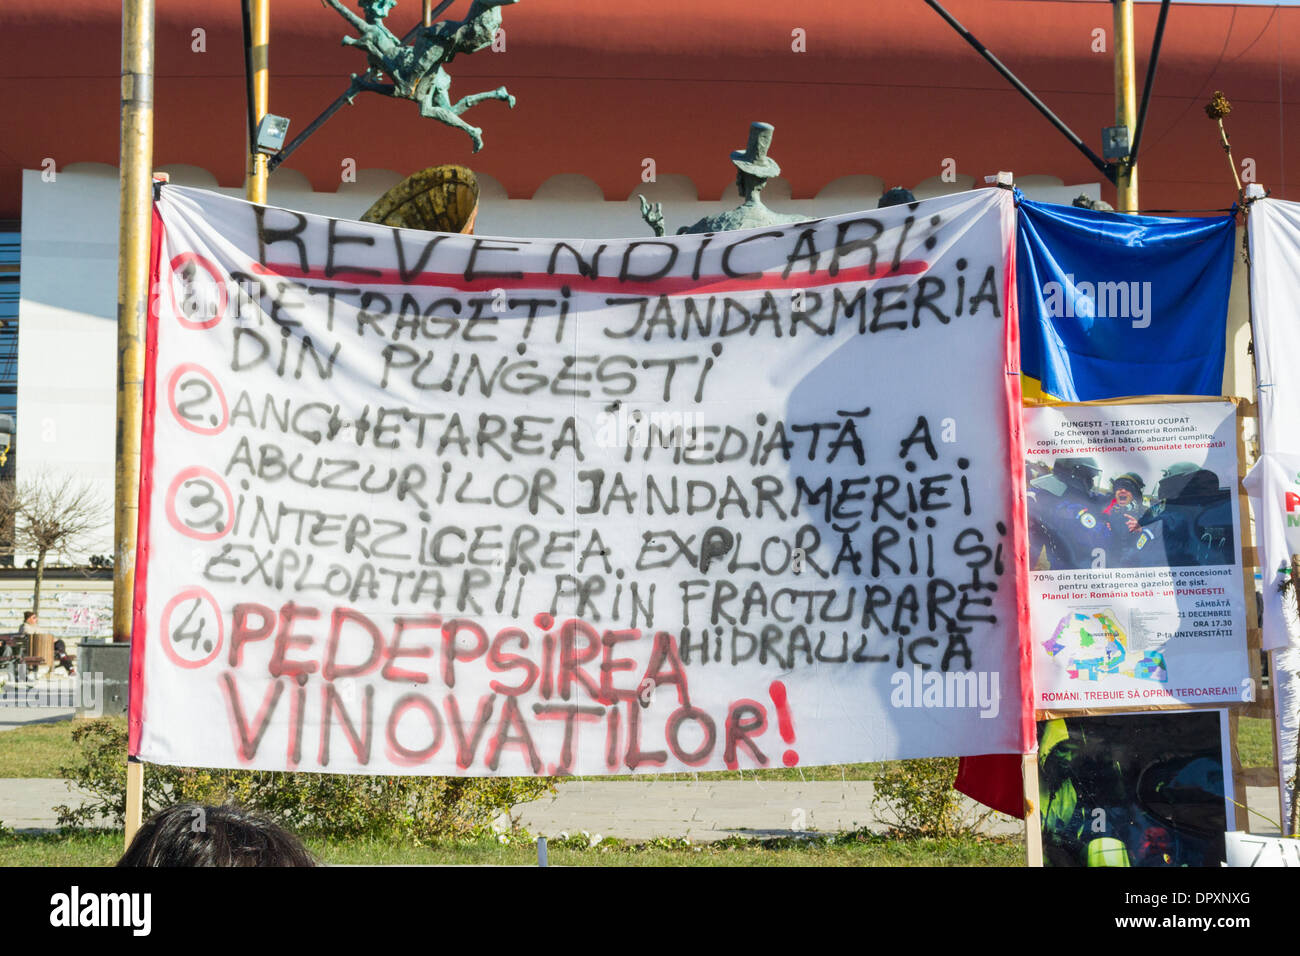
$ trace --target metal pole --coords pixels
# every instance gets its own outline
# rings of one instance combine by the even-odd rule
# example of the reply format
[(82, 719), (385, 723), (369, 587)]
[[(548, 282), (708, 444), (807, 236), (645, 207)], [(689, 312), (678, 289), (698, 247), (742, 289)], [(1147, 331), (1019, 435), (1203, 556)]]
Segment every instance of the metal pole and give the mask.
[[(249, 57), (252, 68), (252, 112), (254, 132), (269, 109), (269, 0), (251, 0), (250, 21), (250, 43)], [(246, 198), (253, 203), (265, 204), (267, 200), (267, 181), (269, 173), (268, 156), (258, 151), (255, 142), (250, 138), (249, 147), (250, 153)]]
[[(118, 343), (113, 634), (115, 642), (130, 642), (132, 634), (140, 468), (144, 342), (148, 301), (152, 208), (154, 0), (123, 0), (121, 94), (119, 268), (117, 319)], [(134, 779), (129, 766), (126, 835), (128, 843), (141, 823), (142, 765), (136, 764), (139, 770)]]
[(990, 51), (936, 0), (924, 0), (937, 13), (1019, 92), (1100, 171), (1113, 183), (1117, 180), (1114, 168), (1088, 147), (1077, 134), (1048, 108), (1046, 104), (1021, 81)]
[[(1133, 23), (1133, 0), (1113, 0), (1114, 26), (1115, 125), (1127, 127), (1130, 135), (1130, 148), (1137, 131)], [(1138, 210), (1138, 174), (1131, 157), (1121, 162), (1116, 182), (1117, 194), (1117, 212), (1134, 213)]]
[(115, 506), (114, 641), (129, 642), (131, 638), (139, 483), (142, 386), (144, 371), (144, 339), (148, 292), (152, 206), (153, 80), (154, 0), (124, 0), (122, 41), (119, 262), (117, 321), (118, 336), (117, 427)]
[(242, 33), (244, 53), (245, 87), (248, 143), (253, 143), (256, 135), (256, 124), (254, 104), (255, 98), (253, 83), (254, 69), (252, 47), (253, 49), (250, 4), (250, 0), (241, 0)]
[(1143, 93), (1139, 109), (1136, 129), (1130, 147), (1130, 160), (1135, 166), (1139, 157), (1139, 152), (1149, 106), (1150, 98), (1157, 69), (1170, 2), (1170, 0), (1162, 0), (1150, 58), (1147, 69)]

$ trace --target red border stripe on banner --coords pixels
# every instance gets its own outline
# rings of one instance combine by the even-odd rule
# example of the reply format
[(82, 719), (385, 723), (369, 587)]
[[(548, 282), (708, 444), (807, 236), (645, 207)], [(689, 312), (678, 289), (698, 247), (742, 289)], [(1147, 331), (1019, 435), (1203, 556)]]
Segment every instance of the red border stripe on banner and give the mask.
[(138, 756), (142, 731), (144, 690), (144, 660), (147, 643), (146, 599), (152, 488), (153, 484), (155, 419), (156, 404), (155, 389), (158, 325), (159, 268), (164, 234), (164, 226), (155, 201), (153, 205), (150, 265), (150, 288), (146, 321), (146, 348), (142, 401), (141, 452), (133, 617), (129, 687), (128, 732), (128, 755)]
[(1023, 754), (1036, 751), (1036, 727), (1034, 719), (1034, 693), (1029, 621), (1028, 545), (1024, 431), (1023, 426), (1018, 307), (1016, 287), (1016, 235), (1013, 209), (1011, 229), (1006, 256), (1004, 298), (1006, 305), (1006, 365), (1005, 384), (1013, 512), (1012, 544), (1014, 568), (1016, 623), (1020, 679), (1020, 706)]
[(932, 264), (921, 260), (902, 260), (897, 267), (864, 265), (839, 269), (836, 273), (793, 274), (787, 277), (780, 274), (748, 274), (740, 276), (676, 276), (644, 281), (622, 280), (617, 276), (589, 277), (578, 274), (525, 273), (512, 275), (486, 275), (480, 278), (467, 278), (464, 273), (421, 272), (406, 279), (395, 269), (368, 269), (360, 278), (349, 269), (338, 269), (331, 275), (322, 267), (303, 268), (293, 263), (267, 263), (266, 274), (286, 279), (323, 281), (363, 286), (426, 286), (447, 288), (459, 292), (490, 292), (497, 289), (526, 290), (558, 290), (565, 287), (582, 292), (633, 295), (700, 295), (784, 288), (797, 289), (880, 280), (899, 276), (925, 274)]

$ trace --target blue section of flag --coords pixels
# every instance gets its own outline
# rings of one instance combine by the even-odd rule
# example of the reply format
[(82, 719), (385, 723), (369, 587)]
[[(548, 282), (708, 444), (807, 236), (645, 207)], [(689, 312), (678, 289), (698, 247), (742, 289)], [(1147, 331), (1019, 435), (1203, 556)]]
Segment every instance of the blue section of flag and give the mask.
[(1167, 218), (1121, 215), (1020, 199), (1018, 210), (1016, 279), (1020, 316), (1022, 373), (1039, 381), (1044, 392), (1062, 400), (1081, 401), (1136, 395), (1220, 395), (1222, 390), (1227, 314), (1235, 234), (1233, 215), (1210, 218)]

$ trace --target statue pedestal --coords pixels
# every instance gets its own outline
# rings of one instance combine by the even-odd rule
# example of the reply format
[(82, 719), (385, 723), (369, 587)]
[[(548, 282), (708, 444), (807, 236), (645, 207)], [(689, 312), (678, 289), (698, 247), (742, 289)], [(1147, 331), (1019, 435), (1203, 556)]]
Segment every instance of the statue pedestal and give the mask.
[(81, 681), (93, 680), (101, 683), (99, 695), (81, 693), (77, 706), (77, 717), (96, 716), (88, 711), (87, 705), (102, 709), (102, 715), (126, 715), (128, 707), (129, 666), (131, 645), (127, 643), (116, 643), (101, 638), (83, 640), (80, 644), (76, 666)]

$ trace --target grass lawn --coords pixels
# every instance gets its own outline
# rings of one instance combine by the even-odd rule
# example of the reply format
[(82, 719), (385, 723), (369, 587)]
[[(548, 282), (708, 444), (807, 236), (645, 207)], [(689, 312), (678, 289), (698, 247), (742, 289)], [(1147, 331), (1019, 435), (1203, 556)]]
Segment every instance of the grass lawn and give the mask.
[(1267, 767), (1273, 765), (1273, 733), (1271, 720), (1260, 718), (1243, 718), (1239, 721), (1238, 738), (1238, 752), (1243, 767)]
[[(71, 734), (81, 721), (71, 719), (43, 724), (33, 724), (0, 734), (0, 778), (60, 778), (59, 768), (74, 762), (77, 757)], [(775, 768), (758, 771), (722, 771), (693, 774), (641, 774), (637, 776), (574, 778), (592, 780), (658, 780), (662, 781), (721, 780), (769, 781), (868, 780), (876, 776), (883, 764), (862, 763), (808, 768)], [(124, 727), (126, 718), (112, 718)]]
[[(1024, 866), (1024, 847), (1020, 839), (974, 839), (894, 841), (868, 834), (854, 834), (807, 841), (790, 840), (746, 841), (735, 839), (718, 844), (689, 845), (680, 840), (661, 840), (636, 846), (613, 843), (593, 850), (551, 845), (548, 851), (550, 865), (577, 866)], [(398, 845), (376, 840), (307, 840), (310, 851), (323, 863), (365, 865), (419, 864), (536, 866), (536, 850), (532, 844), (503, 846), (490, 839), (426, 846)], [(76, 831), (63, 835), (33, 836), (0, 835), (0, 866), (112, 866), (123, 851), (123, 831)]]
[[(29, 724), (0, 734), (0, 778), (58, 778), (62, 776), (58, 768), (78, 762), (79, 756), (72, 739), (72, 731), (84, 721), (70, 719), (53, 722)], [(115, 718), (125, 728), (125, 717)]]
[[(60, 778), (59, 768), (77, 760), (71, 734), (80, 721), (74, 719), (42, 724), (33, 724), (0, 734), (0, 778)], [(800, 768), (771, 768), (758, 771), (719, 771), (696, 774), (644, 774), (613, 777), (591, 777), (574, 779), (627, 781), (631, 780), (688, 781), (692, 780), (827, 781), (874, 779), (885, 765), (880, 763), (853, 764)], [(1243, 718), (1240, 722), (1238, 745), (1243, 767), (1269, 766), (1272, 762), (1272, 733), (1270, 721), (1258, 718)], [(126, 718), (116, 718), (124, 727)]]

